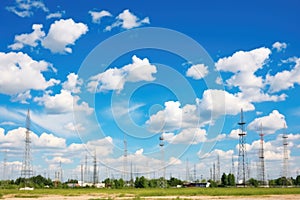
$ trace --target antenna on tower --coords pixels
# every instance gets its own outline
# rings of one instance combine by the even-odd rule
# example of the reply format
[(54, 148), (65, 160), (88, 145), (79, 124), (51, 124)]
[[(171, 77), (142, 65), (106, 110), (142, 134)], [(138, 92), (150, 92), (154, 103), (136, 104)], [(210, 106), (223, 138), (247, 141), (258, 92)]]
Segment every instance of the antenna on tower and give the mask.
[(93, 164), (94, 167), (93, 172), (93, 185), (95, 186), (98, 181), (97, 172), (97, 162), (96, 153), (96, 149), (95, 152)]
[(31, 162), (31, 151), (30, 128), (30, 113), (29, 108), (27, 112), (26, 123), (25, 141), (25, 148), (23, 161), (21, 171), (21, 177), (25, 178), (25, 185), (27, 181), (28, 183), (28, 179), (33, 176), (33, 172)]
[(187, 157), (186, 162), (186, 181), (189, 182), (190, 175), (189, 174), (189, 162)]
[(232, 164), (231, 175), (232, 173), (235, 177), (235, 171), (234, 162), (234, 158), (232, 154)]
[(85, 163), (84, 176), (84, 182), (88, 182), (88, 172), (87, 159), (87, 153), (85, 156)]
[(220, 157), (218, 153), (217, 160), (217, 166), (216, 177), (216, 181), (220, 181), (220, 175), (221, 177), (220, 172), (221, 174), (220, 169)]
[(164, 131), (159, 138), (159, 142), (160, 141), (159, 145), (161, 149), (162, 163), (163, 171), (163, 175), (161, 183), (161, 187), (164, 188), (165, 186), (165, 172), (166, 174), (165, 170), (166, 172), (165, 165), (164, 150), (164, 136), (163, 138)]
[(245, 138), (246, 134), (244, 126), (245, 126), (246, 122), (244, 121), (243, 110), (242, 108), (241, 111), (240, 122), (238, 122), (239, 127), (240, 125), (239, 139), (239, 147), (238, 166), (238, 172), (237, 177), (238, 183), (242, 184), (242, 185), (246, 186), (246, 148), (245, 143), (246, 145)]
[(7, 171), (6, 173), (7, 168), (6, 170), (7, 164), (7, 150), (8, 152), (7, 148), (4, 152), (3, 167), (3, 180), (7, 180)]
[(123, 163), (123, 178), (126, 183), (127, 181), (127, 177), (128, 179), (127, 174), (127, 152), (128, 154), (127, 147), (127, 143), (126, 138), (124, 133), (124, 141), (123, 139), (124, 145), (124, 155), (123, 160), (124, 158)]
[(287, 150), (288, 143), (287, 141), (288, 137), (286, 133), (286, 125), (284, 122), (284, 132), (282, 137), (283, 139), (283, 175), (282, 173), (283, 177), (287, 178), (288, 176), (288, 148)]
[(261, 122), (260, 128), (260, 132), (259, 134), (260, 138), (260, 142), (259, 157), (260, 164), (259, 167), (260, 168), (259, 172), (259, 176), (261, 183), (261, 185), (266, 185), (265, 173), (265, 169), (264, 152), (264, 136), (262, 124)]

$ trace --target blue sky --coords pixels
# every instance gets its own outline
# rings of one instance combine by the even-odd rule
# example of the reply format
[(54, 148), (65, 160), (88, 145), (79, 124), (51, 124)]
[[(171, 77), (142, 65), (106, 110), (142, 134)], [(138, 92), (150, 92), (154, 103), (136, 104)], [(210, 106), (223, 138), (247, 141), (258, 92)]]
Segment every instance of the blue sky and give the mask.
[(282, 175), (281, 167), (276, 169), (272, 166), (281, 166), (283, 157), (282, 134), (288, 133), (289, 175), (294, 177), (299, 169), (300, 137), (298, 121), (300, 114), (299, 96), (300, 68), (299, 14), (297, 1), (284, 2), (280, 1), (267, 2), (253, 1), (246, 2), (234, 1), (162, 1), (85, 1), (1, 1), (0, 62), (0, 127), (1, 171), (7, 159), (5, 170), (11, 171), (4, 178), (15, 178), (19, 175), (23, 156), (26, 112), (30, 107), (31, 117), (33, 167), (36, 174), (46, 174), (53, 178), (61, 161), (66, 177), (79, 178), (81, 164), (85, 162), (85, 155), (89, 155), (88, 161), (91, 165), (95, 151), (99, 162), (99, 178), (124, 176), (123, 139), (128, 142), (127, 171), (131, 162), (135, 172), (150, 177), (161, 176), (161, 154), (159, 146), (159, 136), (163, 133), (165, 145), (164, 157), (167, 174), (186, 179), (187, 160), (190, 175), (196, 165), (197, 177), (209, 178), (209, 170), (220, 155), (221, 173), (231, 171), (231, 161), (233, 156), (236, 172), (238, 156), (238, 125), (240, 108), (244, 108), (247, 136), (247, 154), (252, 177), (257, 177), (257, 168), (259, 144), (258, 127), (262, 124), (265, 135), (265, 156), (267, 178), (273, 178)]

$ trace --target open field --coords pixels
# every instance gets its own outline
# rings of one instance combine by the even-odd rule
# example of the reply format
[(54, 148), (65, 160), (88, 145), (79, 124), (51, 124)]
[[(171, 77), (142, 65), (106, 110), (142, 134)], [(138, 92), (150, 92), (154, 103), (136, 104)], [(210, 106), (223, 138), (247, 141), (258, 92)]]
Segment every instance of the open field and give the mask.
[(84, 199), (88, 200), (109, 199), (233, 199), (231, 198), (244, 200), (249, 199), (262, 199), (275, 200), (282, 199), (300, 199), (300, 188), (186, 188), (154, 189), (100, 189), (91, 188), (87, 189), (37, 189), (33, 191), (22, 191), (10, 189), (0, 190), (1, 199), (8, 199), (12, 200), (17, 199), (40, 199), (44, 200), (65, 199)]

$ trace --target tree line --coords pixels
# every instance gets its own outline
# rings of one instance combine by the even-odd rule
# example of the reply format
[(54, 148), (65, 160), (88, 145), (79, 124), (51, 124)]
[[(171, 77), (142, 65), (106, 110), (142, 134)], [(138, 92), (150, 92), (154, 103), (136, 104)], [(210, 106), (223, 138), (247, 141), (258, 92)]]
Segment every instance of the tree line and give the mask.
[[(126, 187), (139, 188), (157, 188), (185, 186), (191, 186), (186, 182), (174, 177), (170, 177), (169, 179), (160, 178), (156, 179), (149, 179), (143, 176), (137, 177), (133, 180), (128, 181), (124, 181), (122, 178), (118, 179), (112, 179), (108, 178), (103, 181), (106, 187), (113, 188), (117, 189)], [(54, 181), (49, 178), (46, 178), (40, 175), (34, 176), (28, 179), (22, 178), (21, 177), (14, 180), (4, 180), (0, 181), (0, 188), (19, 188), (23, 187), (46, 188), (66, 188), (70, 187), (70, 185), (79, 187), (78, 180), (74, 179), (70, 179), (63, 183), (59, 181)], [(198, 183), (203, 182), (201, 183), (209, 182), (211, 187), (236, 187), (235, 176), (229, 173), (230, 174), (223, 173), (220, 180), (221, 181), (205, 180), (206, 179), (194, 181)], [(292, 177), (288, 178), (284, 177), (280, 177), (276, 179), (269, 180), (268, 185), (271, 187), (294, 186), (300, 187), (300, 174), (295, 178)], [(257, 187), (267, 184), (259, 181), (251, 177), (246, 183), (246, 186)]]

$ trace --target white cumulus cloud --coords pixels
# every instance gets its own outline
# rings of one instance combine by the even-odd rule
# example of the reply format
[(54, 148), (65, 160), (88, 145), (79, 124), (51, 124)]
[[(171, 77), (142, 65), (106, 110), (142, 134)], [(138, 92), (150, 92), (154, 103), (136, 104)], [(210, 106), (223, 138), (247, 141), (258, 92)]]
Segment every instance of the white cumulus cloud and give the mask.
[(35, 96), (34, 101), (39, 103), (40, 105), (44, 105), (48, 113), (54, 114), (67, 113), (74, 111), (83, 111), (87, 113), (87, 114), (91, 114), (93, 111), (86, 102), (80, 102), (80, 98), (77, 96), (73, 96), (70, 91), (62, 89), (59, 93), (52, 96), (48, 93), (46, 93), (41, 97), (36, 97)]
[(295, 62), (295, 66), (289, 71), (290, 70), (285, 70), (281, 72), (276, 73), (274, 76), (267, 74), (266, 79), (267, 84), (271, 85), (270, 86), (270, 89), (269, 87), (270, 92), (277, 92), (291, 88), (293, 88), (295, 84), (300, 84), (300, 58), (295, 58), (293, 59), (288, 60), (294, 62)]
[(67, 81), (65, 81), (62, 85), (63, 89), (70, 91), (73, 93), (80, 93), (80, 87), (83, 83), (82, 79), (79, 79), (78, 75), (74, 73), (70, 73), (67, 77)]
[(164, 103), (164, 109), (159, 111), (156, 113), (150, 116), (150, 118), (146, 121), (146, 125), (148, 129), (152, 132), (157, 132), (170, 131), (177, 130), (183, 128), (194, 128), (198, 126), (199, 126), (199, 115), (197, 111), (197, 106), (195, 105), (188, 104), (182, 107), (179, 101), (169, 101)]
[(134, 55), (132, 58), (132, 64), (128, 64), (121, 68), (109, 68), (104, 72), (96, 75), (90, 78), (88, 85), (88, 90), (91, 92), (100, 92), (110, 90), (115, 90), (120, 91), (124, 88), (124, 84), (127, 82), (151, 81), (155, 79), (153, 76), (157, 71), (156, 66), (151, 64), (147, 58), (141, 59)]
[(12, 12), (20, 17), (29, 17), (33, 15), (35, 10), (39, 9), (45, 12), (46, 12), (50, 11), (48, 9), (43, 2), (44, 1), (38, 0), (15, 0), (15, 5), (6, 7), (6, 9), (11, 12)]
[(112, 14), (109, 12), (105, 10), (101, 10), (103, 11), (89, 11), (90, 16), (91, 15), (93, 23), (100, 23), (101, 19), (104, 17), (112, 17)]
[(64, 11), (56, 11), (58, 12), (48, 14), (46, 17), (46, 19), (59, 18), (63, 17), (61, 16), (66, 12)]
[(33, 32), (28, 34), (26, 34), (16, 35), (14, 41), (15, 43), (11, 45), (7, 46), (13, 50), (19, 50), (23, 48), (23, 47), (27, 45), (28, 46), (35, 47), (38, 45), (38, 41), (39, 43), (45, 35), (45, 33), (46, 32), (42, 31), (43, 25), (39, 24), (33, 24), (32, 26)]
[(279, 113), (279, 111), (275, 110), (273, 110), (269, 115), (257, 118), (250, 123), (249, 122), (248, 128), (251, 130), (257, 131), (262, 124), (263, 131), (264, 133), (269, 134), (273, 134), (278, 130), (283, 129), (285, 124), (286, 124), (285, 117), (283, 114)]
[(86, 25), (82, 23), (77, 23), (72, 20), (74, 19), (60, 19), (59, 21), (55, 21), (50, 27), (49, 31), (46, 37), (43, 39), (42, 44), (45, 48), (49, 49), (54, 53), (69, 53), (73, 52), (69, 45), (74, 45), (76, 40), (80, 38), (83, 35), (87, 33), (88, 29), (87, 25)]
[(279, 41), (275, 42), (272, 46), (272, 48), (277, 50), (277, 52), (279, 52), (287, 48), (287, 44), (284, 42), (277, 42)]
[(163, 136), (166, 141), (172, 144), (198, 144), (202, 142), (206, 141), (206, 130), (198, 128), (186, 128), (188, 129), (184, 129), (177, 134), (171, 133), (163, 133)]
[(44, 90), (54, 85), (59, 83), (59, 80), (51, 79), (47, 81), (42, 73), (51, 70), (49, 69), (54, 69), (51, 64), (45, 61), (38, 61), (34, 60), (29, 56), (21, 52), (17, 53), (12, 52), (6, 53), (0, 52), (0, 93), (5, 94), (11, 95), (15, 95), (21, 93), (25, 93), (29, 90)]
[(237, 95), (242, 99), (244, 99), (250, 102), (279, 101), (285, 100), (286, 96), (285, 94), (277, 95), (271, 95), (264, 91), (266, 86), (266, 82), (262, 76), (257, 76), (256, 72), (264, 67), (264, 65), (268, 62), (271, 51), (270, 49), (263, 47), (248, 51), (240, 51), (236, 52), (231, 56), (219, 59), (216, 64), (216, 68), (221, 71), (234, 73), (230, 78), (225, 81), (228, 87), (236, 87), (241, 91)]
[(106, 27), (105, 30), (108, 31), (112, 31), (110, 30), (116, 27), (121, 27), (125, 29), (130, 29), (141, 26), (141, 25), (146, 24), (150, 24), (150, 21), (148, 17), (147, 17), (142, 20), (140, 20), (137, 16), (132, 13), (127, 9), (126, 9), (116, 17), (116, 22), (115, 22), (111, 25)]
[(203, 64), (195, 64), (197, 65), (193, 65), (187, 70), (186, 75), (186, 76), (191, 77), (197, 80), (204, 78), (208, 73), (208, 67)]

